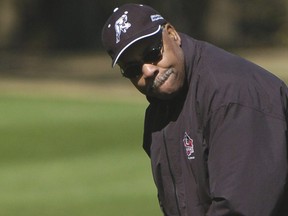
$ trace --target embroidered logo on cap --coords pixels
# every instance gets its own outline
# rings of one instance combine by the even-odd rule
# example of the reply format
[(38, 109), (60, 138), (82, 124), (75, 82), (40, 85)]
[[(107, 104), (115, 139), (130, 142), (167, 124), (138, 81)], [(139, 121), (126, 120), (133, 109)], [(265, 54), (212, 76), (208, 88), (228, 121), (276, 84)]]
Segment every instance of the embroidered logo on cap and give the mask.
[(125, 11), (123, 15), (115, 22), (116, 41), (116, 43), (119, 43), (120, 41), (120, 37), (122, 32), (125, 33), (126, 33), (127, 29), (132, 25), (128, 22), (128, 15), (127, 17), (128, 11)]
[(161, 15), (157, 14), (155, 15), (151, 15), (150, 17), (152, 22), (162, 19), (164, 19)]
[(187, 156), (189, 160), (194, 159), (195, 159), (194, 152), (193, 138), (192, 140), (187, 133), (188, 132), (185, 132), (184, 139), (183, 138), (184, 148), (185, 146)]

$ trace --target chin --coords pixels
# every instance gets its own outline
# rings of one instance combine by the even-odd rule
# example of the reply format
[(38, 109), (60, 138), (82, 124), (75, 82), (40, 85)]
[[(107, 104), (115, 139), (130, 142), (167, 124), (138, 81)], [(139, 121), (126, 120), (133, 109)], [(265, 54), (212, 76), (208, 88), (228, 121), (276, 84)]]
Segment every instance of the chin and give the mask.
[(170, 80), (166, 82), (161, 86), (151, 91), (147, 91), (143, 92), (143, 91), (141, 92), (149, 97), (153, 97), (162, 100), (171, 100), (178, 96), (181, 91), (182, 93), (182, 85), (179, 84), (181, 83), (176, 83), (176, 81), (174, 80)]
[(159, 98), (157, 99), (165, 100), (169, 100), (174, 99), (178, 95), (180, 90), (175, 90), (173, 91), (168, 91), (156, 94), (155, 97)]

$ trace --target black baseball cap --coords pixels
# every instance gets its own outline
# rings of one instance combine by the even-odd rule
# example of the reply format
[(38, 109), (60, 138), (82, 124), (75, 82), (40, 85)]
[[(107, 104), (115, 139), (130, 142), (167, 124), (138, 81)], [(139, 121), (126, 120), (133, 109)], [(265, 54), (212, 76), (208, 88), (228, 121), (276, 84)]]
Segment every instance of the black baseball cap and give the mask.
[(152, 36), (156, 34), (161, 30), (161, 26), (168, 22), (157, 12), (157, 11), (149, 6), (140, 4), (125, 4), (119, 8), (115, 8), (112, 14), (108, 19), (105, 24), (102, 30), (102, 42), (106, 50), (112, 59), (112, 67), (114, 67), (122, 53), (130, 46), (134, 43), (144, 38)]

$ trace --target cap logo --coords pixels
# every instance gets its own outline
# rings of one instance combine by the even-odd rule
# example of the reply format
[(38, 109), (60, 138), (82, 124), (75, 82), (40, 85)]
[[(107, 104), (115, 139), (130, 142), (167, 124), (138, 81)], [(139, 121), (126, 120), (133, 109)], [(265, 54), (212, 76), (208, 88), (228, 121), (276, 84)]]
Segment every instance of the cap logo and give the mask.
[(164, 19), (161, 15), (157, 14), (155, 15), (151, 15), (150, 17), (152, 22), (162, 19)]
[(125, 11), (123, 15), (115, 22), (116, 41), (116, 43), (119, 43), (120, 41), (120, 37), (122, 32), (125, 33), (126, 33), (127, 29), (132, 25), (128, 22), (128, 15), (127, 17), (128, 11)]

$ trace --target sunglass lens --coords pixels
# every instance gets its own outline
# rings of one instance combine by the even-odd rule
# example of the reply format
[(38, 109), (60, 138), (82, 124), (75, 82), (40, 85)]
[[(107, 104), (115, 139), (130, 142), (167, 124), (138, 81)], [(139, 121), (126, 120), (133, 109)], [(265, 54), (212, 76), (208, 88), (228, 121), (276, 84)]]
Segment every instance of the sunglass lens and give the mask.
[(142, 65), (140, 64), (133, 64), (128, 66), (124, 69), (121, 69), (121, 72), (124, 77), (129, 78), (134, 78), (138, 76), (142, 73)]
[(156, 62), (160, 60), (162, 56), (161, 53), (161, 49), (157, 48), (155, 48), (153, 49), (147, 53), (147, 54), (144, 59), (145, 62), (149, 63)]

